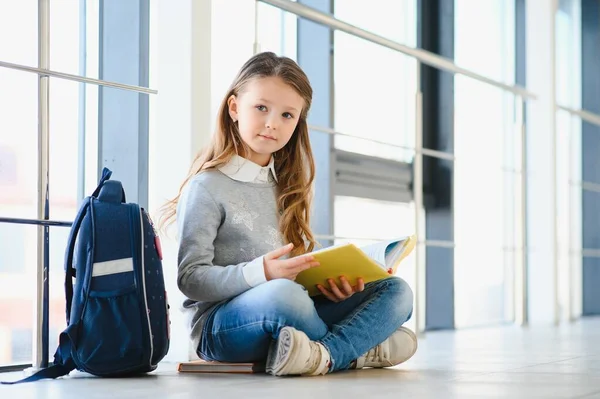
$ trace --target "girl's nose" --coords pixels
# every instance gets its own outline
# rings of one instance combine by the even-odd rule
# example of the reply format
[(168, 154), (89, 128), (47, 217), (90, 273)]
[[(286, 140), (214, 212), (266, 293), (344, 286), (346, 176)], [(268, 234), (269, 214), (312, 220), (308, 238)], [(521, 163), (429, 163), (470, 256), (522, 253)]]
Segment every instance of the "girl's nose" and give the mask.
[(276, 130), (277, 128), (277, 123), (272, 119), (268, 119), (266, 122), (265, 127), (272, 130)]

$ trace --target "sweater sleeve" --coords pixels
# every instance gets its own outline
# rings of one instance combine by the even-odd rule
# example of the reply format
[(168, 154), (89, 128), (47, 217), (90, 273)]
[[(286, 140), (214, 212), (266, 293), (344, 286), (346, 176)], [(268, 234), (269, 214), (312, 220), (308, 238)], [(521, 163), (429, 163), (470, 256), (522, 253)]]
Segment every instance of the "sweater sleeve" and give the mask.
[(253, 287), (266, 281), (263, 264), (263, 257), (261, 256), (249, 262), (245, 262), (233, 265), (214, 265), (214, 242), (223, 217), (222, 210), (215, 201), (210, 193), (200, 181), (192, 180), (183, 191), (178, 207), (177, 218), (179, 237), (178, 262), (178, 287), (185, 296), (195, 301), (210, 302), (222, 301), (236, 296)]

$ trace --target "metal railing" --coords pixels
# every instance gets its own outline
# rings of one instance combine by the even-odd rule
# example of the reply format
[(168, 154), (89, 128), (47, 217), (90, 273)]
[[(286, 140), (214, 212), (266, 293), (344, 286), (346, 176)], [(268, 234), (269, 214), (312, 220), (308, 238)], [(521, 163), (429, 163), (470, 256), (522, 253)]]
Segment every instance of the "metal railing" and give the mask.
[(556, 107), (569, 113), (580, 118), (585, 121), (595, 125), (600, 126), (600, 115), (583, 110), (572, 108), (561, 104), (557, 104)]
[(505, 84), (457, 65), (451, 60), (428, 51), (407, 46), (340, 20), (330, 15), (293, 1), (287, 0), (257, 0), (257, 1), (268, 4), (306, 19), (333, 29), (338, 30), (399, 52), (416, 59), (422, 63), (436, 68), (442, 70), (469, 77), (476, 80), (512, 93), (526, 99), (537, 99), (536, 95), (521, 86)]
[(0, 67), (10, 69), (37, 74), (41, 77), (52, 77), (66, 80), (75, 81), (80, 83), (93, 84), (99, 86), (107, 87), (148, 94), (156, 94), (159, 92), (153, 89), (137, 86), (102, 80), (76, 75), (50, 70), (46, 68), (37, 68), (23, 65), (0, 61)]

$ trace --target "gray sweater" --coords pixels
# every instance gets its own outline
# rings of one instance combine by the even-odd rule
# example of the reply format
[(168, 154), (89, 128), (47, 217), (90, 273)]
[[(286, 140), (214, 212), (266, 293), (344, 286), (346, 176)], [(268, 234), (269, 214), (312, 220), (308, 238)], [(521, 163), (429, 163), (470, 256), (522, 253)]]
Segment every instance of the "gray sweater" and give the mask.
[(202, 173), (191, 179), (184, 189), (177, 210), (177, 219), (179, 235), (178, 268), (178, 287), (187, 298), (182, 305), (190, 318), (192, 343), (196, 349), (202, 335), (202, 329), (211, 308), (220, 303), (228, 300), (266, 281), (264, 272), (263, 255), (284, 245), (278, 226), (278, 215), (276, 201), (276, 185), (272, 181), (264, 183), (244, 182), (235, 180), (218, 170), (210, 170)]

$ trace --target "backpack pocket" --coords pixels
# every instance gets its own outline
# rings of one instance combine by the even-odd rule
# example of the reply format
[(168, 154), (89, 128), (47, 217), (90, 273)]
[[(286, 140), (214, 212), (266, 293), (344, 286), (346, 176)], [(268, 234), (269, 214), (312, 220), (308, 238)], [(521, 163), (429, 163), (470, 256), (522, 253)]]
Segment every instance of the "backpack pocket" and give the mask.
[(78, 333), (77, 352), (79, 362), (84, 370), (99, 375), (106, 374), (109, 369), (111, 375), (123, 373), (133, 372), (147, 363), (143, 342), (145, 342), (142, 329), (141, 310), (136, 287), (133, 285), (129, 287), (111, 291), (90, 291), (82, 317), (82, 322)]

